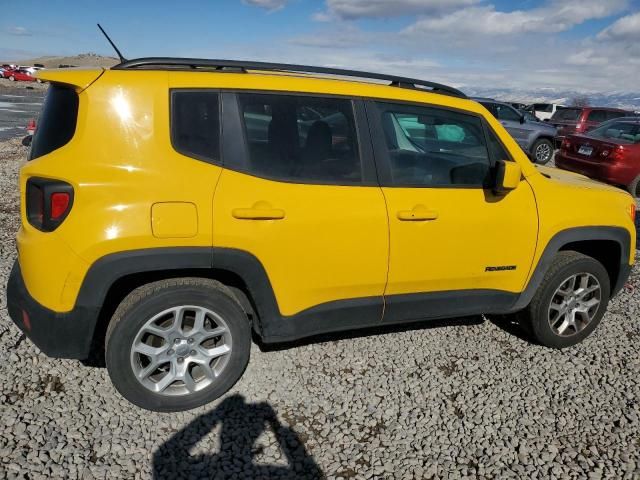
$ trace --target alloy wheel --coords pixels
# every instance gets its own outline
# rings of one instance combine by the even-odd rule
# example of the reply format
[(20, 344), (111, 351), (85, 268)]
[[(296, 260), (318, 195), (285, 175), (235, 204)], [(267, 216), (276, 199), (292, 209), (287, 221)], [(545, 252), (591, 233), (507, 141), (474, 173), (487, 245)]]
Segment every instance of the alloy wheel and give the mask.
[(549, 325), (555, 334), (561, 336), (572, 336), (580, 332), (591, 323), (599, 309), (602, 299), (601, 285), (595, 276), (586, 272), (572, 275), (561, 283), (552, 296), (548, 312)]
[(232, 348), (232, 340), (229, 327), (221, 316), (206, 308), (198, 306), (176, 306), (159, 313), (144, 323), (138, 332), (131, 347), (130, 360), (135, 377), (145, 388), (157, 394), (174, 396), (187, 395), (200, 391), (215, 382), (227, 365)]
[(534, 153), (537, 162), (541, 163), (545, 163), (549, 161), (553, 152), (551, 146), (547, 143), (540, 143), (536, 148)]

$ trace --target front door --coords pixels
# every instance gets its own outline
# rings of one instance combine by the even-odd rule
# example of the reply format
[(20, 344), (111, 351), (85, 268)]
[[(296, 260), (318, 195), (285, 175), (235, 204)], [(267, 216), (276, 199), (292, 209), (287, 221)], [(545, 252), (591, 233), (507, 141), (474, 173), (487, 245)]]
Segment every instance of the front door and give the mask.
[(370, 102), (368, 106), (368, 115), (372, 122), (372, 136), (388, 211), (390, 231), (390, 252), (388, 282), (385, 292), (385, 323), (415, 318), (447, 316), (505, 308), (523, 287), (533, 258), (537, 232), (537, 213), (532, 189), (524, 179), (514, 191), (499, 197), (490, 190), (493, 158), (509, 159), (497, 137), (488, 129), (481, 117), (443, 108)]
[[(354, 103), (350, 99), (297, 95), (250, 93), (224, 93), (223, 98), (223, 134), (225, 167), (219, 179), (214, 198), (213, 245), (242, 250), (257, 258), (266, 271), (282, 317), (299, 317), (300, 321), (323, 322), (330, 318), (363, 324), (379, 323), (382, 317), (383, 294), (388, 264), (388, 227), (384, 197), (376, 181), (370, 143), (358, 142), (357, 123), (365, 124), (364, 108), (359, 105), (362, 121), (356, 122)], [(344, 327), (337, 325), (295, 325), (299, 332), (312, 333)], [(310, 311), (321, 312), (319, 316), (304, 316)], [(351, 315), (331, 315), (343, 309)]]

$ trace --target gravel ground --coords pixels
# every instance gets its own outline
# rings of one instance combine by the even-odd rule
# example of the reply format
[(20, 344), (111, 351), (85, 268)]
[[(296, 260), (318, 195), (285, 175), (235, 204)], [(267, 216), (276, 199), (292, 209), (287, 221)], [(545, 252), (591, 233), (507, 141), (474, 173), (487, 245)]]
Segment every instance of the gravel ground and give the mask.
[(0, 78), (0, 141), (13, 138), (17, 136), (23, 136), (27, 134), (26, 129), (29, 120), (37, 118), (48, 86), (47, 84), (40, 84), (33, 82), (12, 82), (7, 79)]
[[(157, 414), (138, 409), (122, 399), (111, 386), (105, 369), (85, 366), (76, 361), (50, 359), (39, 353), (8, 320), (3, 291), (0, 297), (0, 478), (404, 478), (640, 478), (640, 360), (637, 352), (640, 341), (640, 272), (635, 268), (628, 285), (613, 302), (597, 333), (575, 348), (558, 352), (527, 343), (517, 327), (481, 317), (457, 319), (427, 328), (380, 330), (356, 336), (334, 336), (292, 348), (263, 351), (254, 345), (248, 370), (235, 388), (219, 401), (189, 413)], [(18, 224), (16, 177), (20, 159), (26, 155), (18, 140), (0, 143), (0, 282), (3, 287), (15, 256), (14, 237)]]

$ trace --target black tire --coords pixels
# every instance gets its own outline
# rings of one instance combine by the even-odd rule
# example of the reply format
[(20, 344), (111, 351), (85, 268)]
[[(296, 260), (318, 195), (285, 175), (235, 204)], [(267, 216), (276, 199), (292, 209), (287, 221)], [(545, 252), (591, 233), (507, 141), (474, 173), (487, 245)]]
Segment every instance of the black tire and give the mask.
[[(590, 257), (574, 251), (561, 251), (557, 255), (544, 277), (529, 305), (519, 314), (534, 339), (542, 345), (553, 348), (560, 349), (572, 346), (584, 340), (597, 326), (601, 320), (606, 310), (610, 295), (610, 280), (607, 272), (601, 263)], [(556, 290), (571, 276), (579, 273), (587, 273), (593, 275), (600, 284), (600, 303), (591, 321), (581, 330), (568, 336), (561, 336), (552, 329), (549, 319), (549, 309)]]
[[(531, 151), (531, 157), (534, 163), (541, 164), (543, 165), (547, 163), (553, 158), (554, 150), (554, 146), (552, 141), (548, 139), (544, 138), (539, 138), (533, 145)], [(546, 156), (538, 158), (538, 148), (548, 152)]]
[(627, 188), (627, 189), (631, 195), (635, 198), (640, 198), (640, 176), (638, 176)]
[[(248, 318), (231, 291), (219, 282), (213, 280), (198, 278), (177, 278), (154, 282), (138, 288), (129, 294), (121, 303), (114, 314), (108, 327), (105, 340), (105, 355), (106, 365), (112, 382), (121, 395), (134, 404), (149, 411), (171, 412), (189, 410), (208, 403), (224, 394), (237, 382), (244, 372), (249, 360), (251, 343), (251, 330)], [(223, 317), (232, 338), (232, 348), (224, 368), (211, 384), (198, 391), (177, 396), (163, 395), (153, 392), (136, 379), (131, 360), (131, 348), (138, 332), (149, 319), (167, 309), (181, 305), (196, 305), (210, 310)]]

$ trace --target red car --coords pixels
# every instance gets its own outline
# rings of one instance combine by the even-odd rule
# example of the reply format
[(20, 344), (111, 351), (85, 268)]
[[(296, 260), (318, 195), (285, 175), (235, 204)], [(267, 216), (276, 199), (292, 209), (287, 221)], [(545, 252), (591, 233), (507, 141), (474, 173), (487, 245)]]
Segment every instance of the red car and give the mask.
[(577, 133), (584, 133), (589, 131), (606, 121), (627, 116), (633, 113), (621, 109), (606, 107), (563, 107), (558, 109), (547, 122), (557, 128), (556, 144), (559, 144), (566, 135)]
[(4, 77), (12, 81), (36, 81), (36, 78), (31, 75), (27, 70), (16, 69), (14, 70), (8, 70), (4, 72)]
[(606, 122), (587, 134), (580, 134), (568, 135), (562, 142), (560, 151), (556, 154), (555, 161), (557, 167), (584, 175), (613, 185), (622, 186), (636, 197), (640, 197), (640, 117), (625, 117)]

